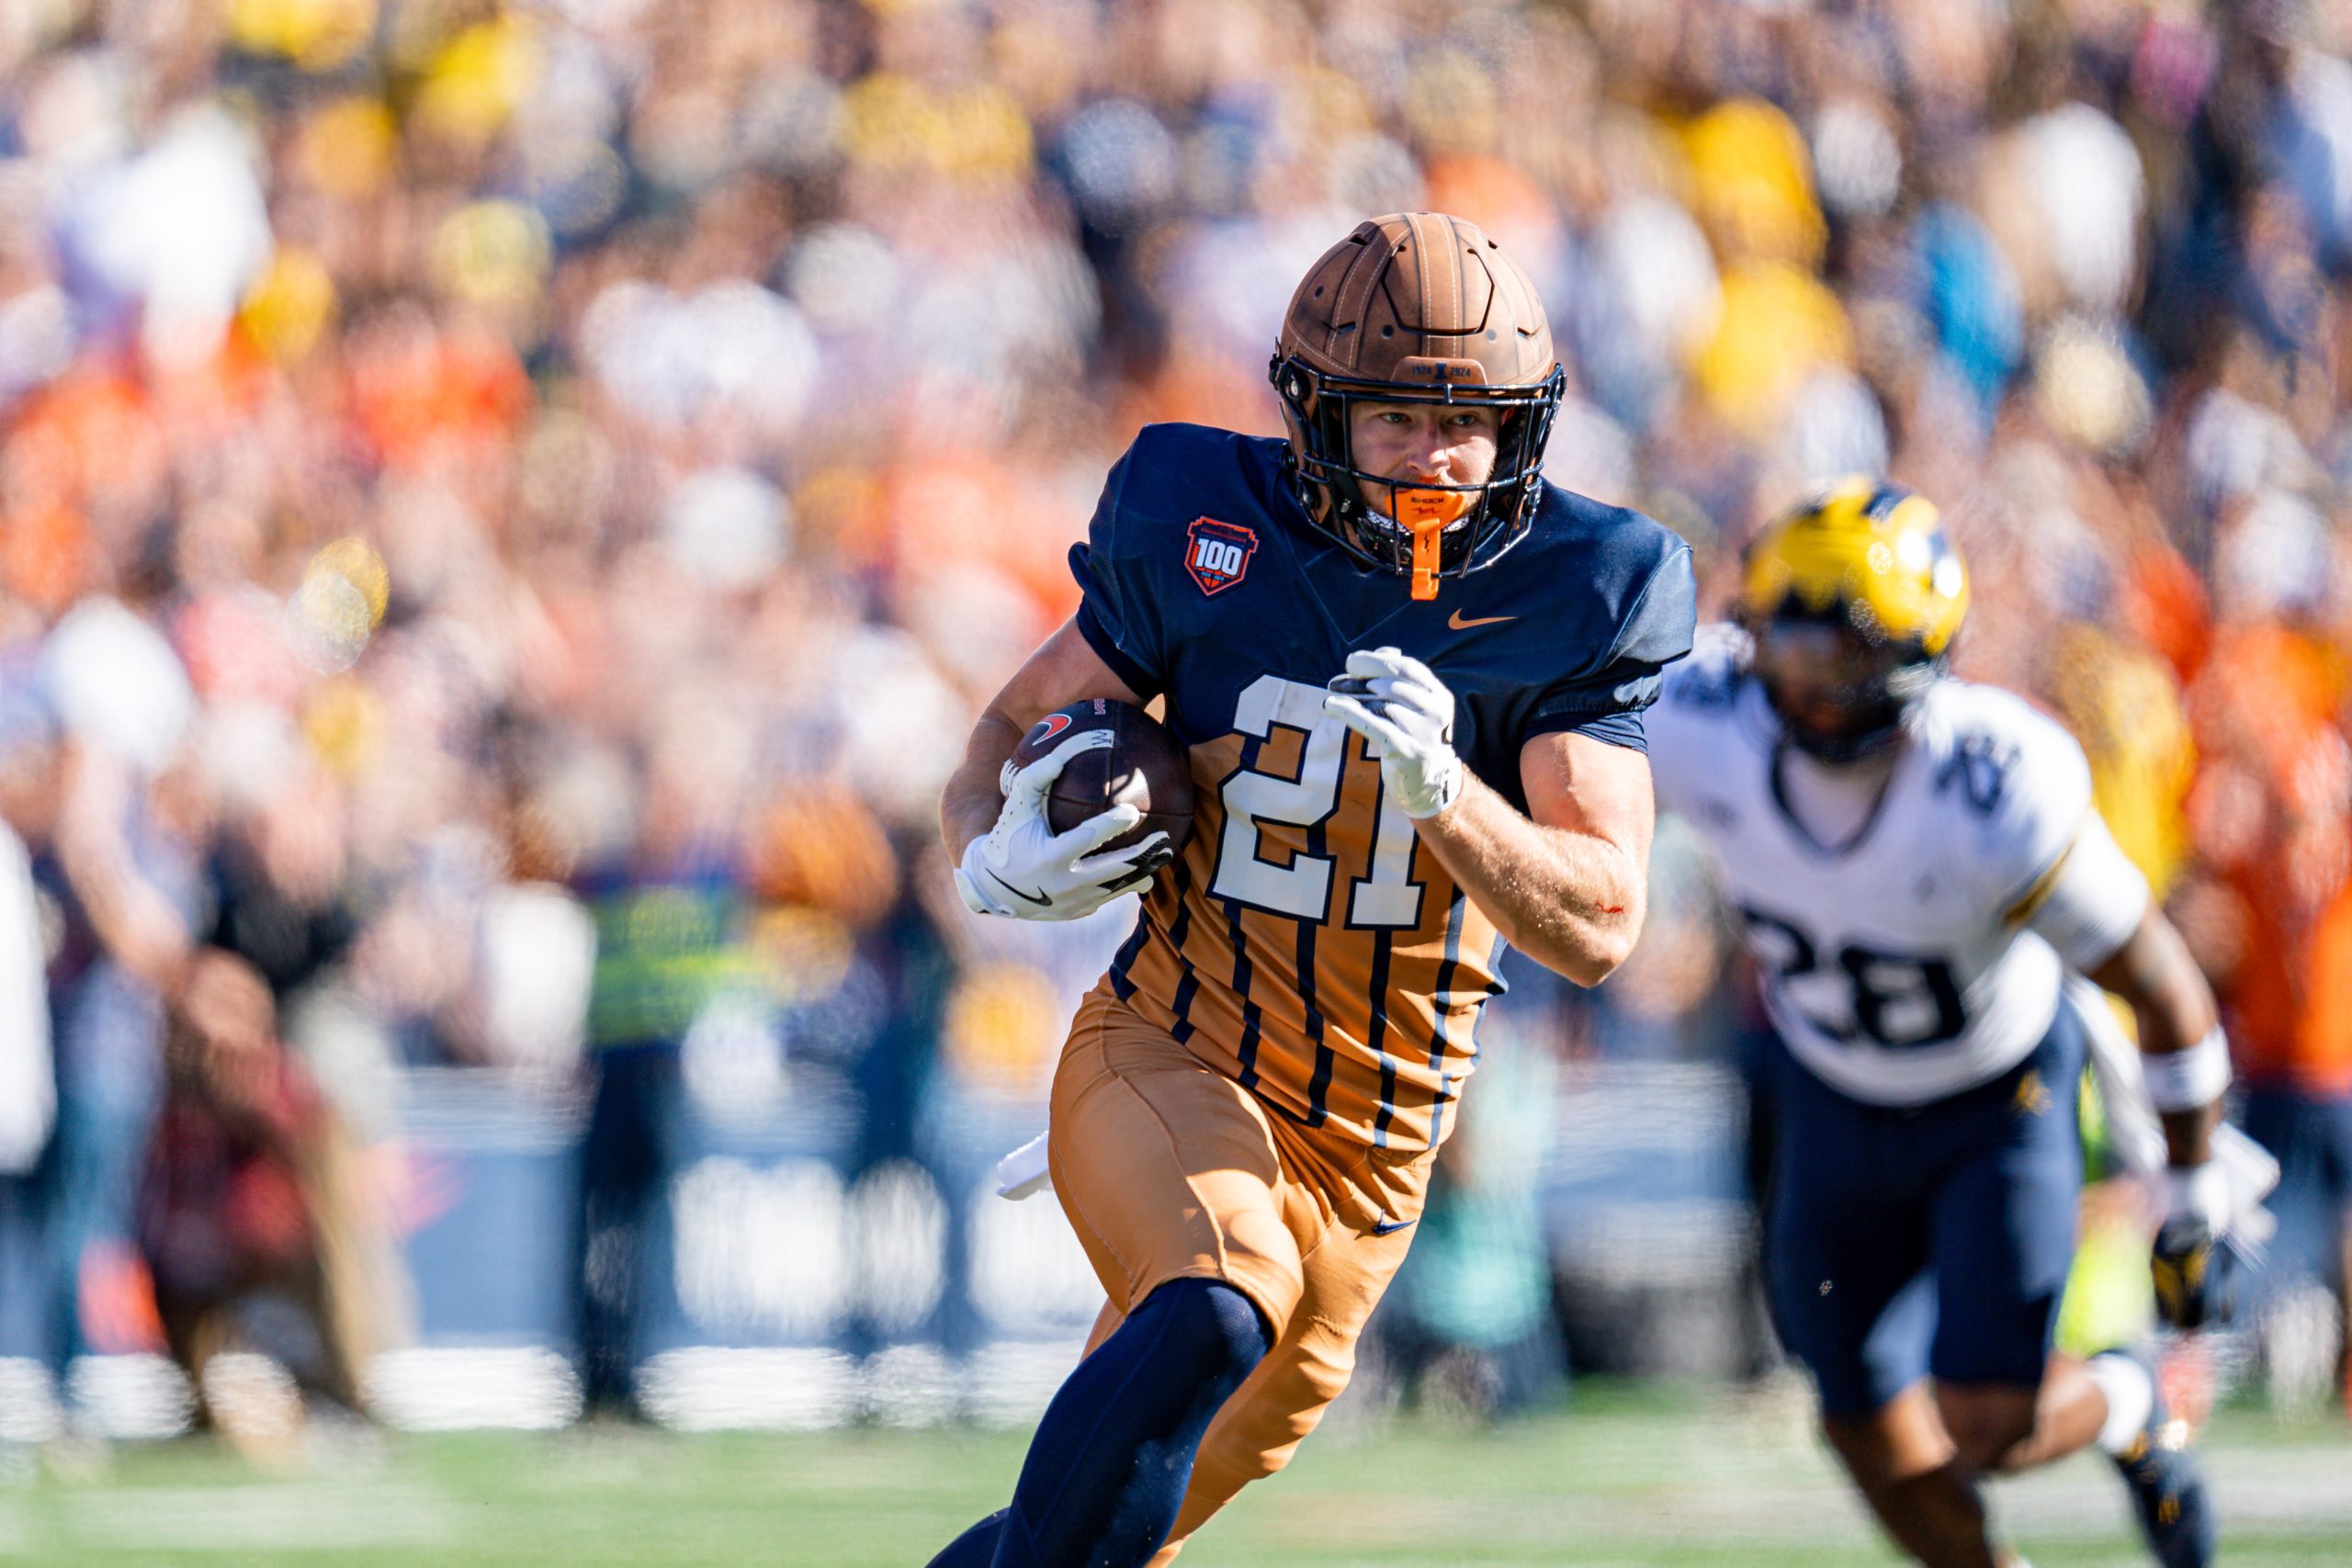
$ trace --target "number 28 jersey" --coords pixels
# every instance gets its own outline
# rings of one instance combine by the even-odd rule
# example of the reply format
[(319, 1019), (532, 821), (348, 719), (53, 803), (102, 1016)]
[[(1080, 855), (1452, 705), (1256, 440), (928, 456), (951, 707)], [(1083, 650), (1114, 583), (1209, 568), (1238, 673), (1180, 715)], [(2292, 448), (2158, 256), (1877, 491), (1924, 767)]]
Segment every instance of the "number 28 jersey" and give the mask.
[(1392, 798), (1366, 743), (1322, 709), (1327, 685), (1353, 649), (1393, 645), (1427, 662), (1457, 697), (1454, 744), (1470, 770), (1523, 811), (1519, 750), (1537, 734), (1573, 730), (1636, 748), (1665, 665), (1689, 649), (1696, 604), (1687, 546), (1651, 519), (1546, 486), (1530, 535), (1494, 566), (1443, 582), (1435, 601), (1413, 602), (1401, 576), (1362, 569), (1311, 525), (1284, 481), (1282, 443), (1185, 424), (1148, 427), (1113, 471), (1073, 570), (1084, 593), (1077, 626), (1098, 654), (1139, 695), (1166, 697), (1165, 720), (1189, 752), (1196, 794), (1194, 838), (1147, 894), (1136, 927), (1105, 980), (1122, 1000), (1283, 1113), (1374, 1147), (1435, 1147), (1476, 1055), (1473, 1031), (1482, 1004), (1500, 990), (1501, 934), (1455, 885)]
[(1947, 1097), (1995, 1077), (2031, 1053), (2056, 1016), (2065, 968), (2094, 969), (2131, 935), (2149, 900), (2145, 882), (2117, 848), (2092, 806), (2089, 769), (2078, 744), (2060, 727), (2011, 693), (1949, 679), (1937, 682), (1909, 714), (1901, 750), (1872, 813), (1840, 844), (1820, 843), (1792, 812), (1782, 729), (1747, 663), (1747, 641), (1730, 627), (1706, 629), (1692, 658), (1671, 673), (1647, 723), (1658, 800), (1708, 840), (1759, 969), (1767, 1013), (1794, 1057), (1834, 1089), (1871, 1104), (1915, 1105)]

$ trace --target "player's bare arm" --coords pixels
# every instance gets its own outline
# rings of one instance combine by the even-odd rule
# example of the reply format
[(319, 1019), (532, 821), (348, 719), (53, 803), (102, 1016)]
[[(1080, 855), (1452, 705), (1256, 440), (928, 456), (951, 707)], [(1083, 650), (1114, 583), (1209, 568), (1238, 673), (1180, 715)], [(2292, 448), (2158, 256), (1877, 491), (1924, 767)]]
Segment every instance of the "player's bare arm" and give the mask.
[(2192, 1328), (2229, 1308), (2228, 1266), (2215, 1260), (2260, 1196), (2231, 1175), (2234, 1162), (2215, 1157), (2221, 1103), (2231, 1077), (2229, 1051), (2211, 989), (2177, 931), (2154, 903), (2144, 885), (2094, 810), (2028, 898), (2024, 922), (2048, 940), (2067, 963), (2130, 1004), (2139, 1023), (2142, 1077), (2147, 1098), (2163, 1122), (2168, 1156), (2163, 1211), (2152, 1257), (2160, 1308), (2177, 1327)]
[(2164, 1126), (2168, 1161), (2163, 1216), (2151, 1254), (2160, 1312), (2178, 1328), (2194, 1328), (2230, 1311), (2229, 1264), (2222, 1256), (2257, 1193), (2238, 1192), (2227, 1169), (2232, 1162), (2214, 1157), (2223, 1097), (2230, 1080), (2230, 1057), (2211, 989), (2175, 928), (2152, 903), (2122, 946), (2089, 976), (2130, 1003), (2138, 1021), (2146, 1088)]
[(1547, 732), (1527, 741), (1519, 760), (1532, 818), (1469, 773), (1453, 748), (1454, 697), (1428, 666), (1391, 647), (1352, 653), (1343, 674), (1331, 681), (1325, 707), (1371, 741), (1381, 761), (1385, 786), (1415, 822), (1419, 836), (1513, 946), (1581, 985), (1597, 985), (1628, 955), (1640, 931), (1654, 805), (1646, 759), (1639, 752), (1568, 732)]
[(1532, 816), (1522, 815), (1496, 791), (1472, 777), (1452, 807), (1418, 825), (1421, 839), (1518, 950), (1581, 985), (1596, 985), (1625, 960), (1639, 936), (1645, 909), (1647, 858), (1654, 827), (1652, 787), (1646, 759), (1639, 751), (1565, 731), (1535, 737), (1522, 750), (1520, 769)]
[(941, 818), (943, 838), (952, 859), (960, 860), (968, 845), (996, 824), (1004, 803), (1000, 783), (1002, 769), (1027, 729), (1045, 715), (1085, 697), (1106, 696), (1139, 705), (1143, 703), (1089, 645), (1072, 619), (1057, 629), (1030, 657), (984, 708), (968, 737), (966, 757), (950, 778), (943, 793)]
[[(2171, 921), (2152, 903), (2123, 946), (2088, 976), (2130, 1004), (2137, 1021), (2141, 1048), (2152, 1065), (2168, 1059), (2176, 1063), (2216, 1033), (2219, 1013), (2211, 987)], [(2177, 1167), (2202, 1167), (2210, 1156), (2211, 1133), (2221, 1118), (2222, 1101), (2218, 1093), (2207, 1102), (2180, 1109), (2160, 1109), (2171, 1163)]]

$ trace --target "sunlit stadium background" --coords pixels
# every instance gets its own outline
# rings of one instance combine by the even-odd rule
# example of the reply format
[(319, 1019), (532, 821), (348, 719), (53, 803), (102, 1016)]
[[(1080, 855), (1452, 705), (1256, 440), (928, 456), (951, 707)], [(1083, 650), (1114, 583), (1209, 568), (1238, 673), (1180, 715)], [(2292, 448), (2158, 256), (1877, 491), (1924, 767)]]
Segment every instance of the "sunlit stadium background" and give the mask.
[[(1540, 285), (1572, 380), (1547, 472), (1682, 531), (1713, 604), (1756, 525), (1827, 476), (1886, 470), (1942, 503), (1978, 581), (1962, 670), (2033, 694), (2085, 742), (2106, 810), (2229, 998), (2244, 1077), (2352, 1095), (2352, 3), (2301, 0), (9, 0), (0, 3), (0, 812), (31, 850), (47, 967), (53, 1052), (1, 1041), (0, 1561), (794, 1562), (916, 1562), (1008, 1488), (1023, 1431), (1070, 1362), (1100, 1296), (1052, 1202), (994, 1200), (992, 1161), (1037, 1130), (1059, 1029), (1134, 918), (1125, 905), (1069, 928), (974, 919), (948, 889), (932, 811), (976, 707), (1076, 600), (1064, 563), (1108, 465), (1146, 421), (1279, 429), (1263, 369), (1283, 302), (1308, 261), (1366, 214), (1427, 206), (1482, 223)], [(1691, 835), (1666, 823), (1642, 951), (1595, 994), (1517, 968), (1426, 1229), (1336, 1431), (1187, 1562), (1874, 1562), (1818, 1457), (1755, 1300), (1740, 1066), (1758, 1022)], [(153, 1303), (150, 1135), (164, 1077), (157, 953), (228, 945), (269, 978), (280, 1033), (335, 1113), (329, 1270), (369, 1413), (395, 1433), (567, 1427), (583, 1412), (572, 1282), (637, 1325), (642, 1426), (576, 1438), (292, 1436), (288, 1374), (320, 1336), (280, 1302), (243, 1314), (210, 1391), (243, 1446), (166, 1445), (191, 1409)], [(2328, 1220), (2291, 1165), (2273, 1262), (2240, 1329), (2204, 1347), (2228, 1507), (2275, 1534), (2241, 1562), (2346, 1561), (2352, 1516)], [(675, 1021), (676, 1074), (645, 1074), (638, 1111), (676, 1136), (643, 1224), (575, 1233), (593, 1077), (646, 1010)], [(2060, 1562), (2132, 1561), (2111, 1483), (2080, 1469), (2021, 1493)], [(1476, 1506), (1476, 1526), (1414, 1504), (1426, 1548), (1360, 1527), (1400, 1463)], [(642, 868), (693, 846), (693, 899)]]

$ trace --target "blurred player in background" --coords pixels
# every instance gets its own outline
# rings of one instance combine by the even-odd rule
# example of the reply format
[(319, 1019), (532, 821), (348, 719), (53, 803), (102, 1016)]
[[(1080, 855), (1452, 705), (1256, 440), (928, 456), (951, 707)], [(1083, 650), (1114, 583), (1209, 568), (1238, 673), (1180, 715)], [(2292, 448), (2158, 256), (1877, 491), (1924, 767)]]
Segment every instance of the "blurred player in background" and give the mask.
[[(2187, 862), (2188, 840), (2185, 804), (2199, 761), (2177, 683), (2163, 660), (2130, 637), (2082, 622), (2063, 627), (2052, 637), (2035, 688), (2086, 752), (2094, 807), (2121, 852), (2147, 880), (2152, 900), (2168, 909)], [(2080, 1359), (2147, 1339), (2154, 1324), (2154, 1301), (2148, 1288), (2148, 1240), (2155, 1224), (2156, 1183), (2166, 1165), (2164, 1134), (2143, 1092), (2130, 1008), (2094, 989), (2078, 993), (2093, 1064), (2082, 1077), (2078, 1114), (2086, 1167), (2075, 1254), (2060, 1310), (2055, 1340), (2057, 1353)], [(2214, 1359), (2199, 1337), (2183, 1336), (2165, 1345), (2157, 1379), (2172, 1415), (2196, 1429), (2210, 1414), (2214, 1390)], [(2219, 992), (2222, 981), (2191, 941), (2191, 949)]]
[(2057, 726), (2007, 694), (1947, 678), (1947, 660), (1967, 608), (1968, 579), (1931, 503), (1897, 488), (1854, 479), (1777, 521), (1749, 551), (1741, 596), (1743, 631), (1723, 628), (1668, 685), (1650, 724), (1660, 798), (1708, 836), (1764, 976), (1765, 1000), (1780, 1046), (1761, 1076), (1777, 1128), (1765, 1259), (1776, 1325), (1815, 1378), (1829, 1440), (1889, 1533), (1917, 1560), (1939, 1568), (1987, 1568), (2020, 1561), (1995, 1542), (1977, 1480), (2045, 1462), (2095, 1441), (2119, 1463), (2158, 1561), (2173, 1568), (2211, 1562), (2216, 1525), (2199, 1471), (2142, 1359), (2123, 1352), (2052, 1363), (2052, 1334), (2074, 1247), (2082, 1161), (2075, 1111), (2086, 1025), (2063, 987), (2066, 969), (2088, 976), (2132, 1006), (2171, 1166), (2155, 1269), (2168, 1316), (2193, 1327), (2207, 1311), (2212, 1250), (2233, 1217), (2228, 1185), (2210, 1152), (2229, 1060), (2209, 986), (2094, 807), (2082, 750)]
[(350, 1248), (356, 1213), (352, 1159), (341, 1121), (301, 1059), (281, 1043), (267, 979), (244, 959), (223, 949), (205, 946), (191, 955), (187, 981), (174, 999), (165, 1034), (166, 1089), (139, 1190), (138, 1232), (165, 1343), (191, 1384), (199, 1425), (216, 1425), (241, 1443), (270, 1444), (293, 1435), (302, 1411), (277, 1396), (221, 1408), (205, 1373), (224, 1351), (261, 1350), (288, 1368), (297, 1388), (350, 1414), (361, 1411), (360, 1371), (379, 1344), (370, 1280), (338, 1264), (337, 1253)]
[(1055, 838), (1040, 804), (1077, 739), (999, 783), (1027, 726), (1080, 697), (1161, 698), (1200, 790), (1195, 836), (1148, 890), (1136, 931), (1075, 1018), (1051, 1096), (1053, 1183), (1110, 1299), (1085, 1357), (1045, 1414), (1010, 1506), (950, 1545), (935, 1568), (1160, 1562), (1245, 1483), (1280, 1469), (1349, 1379), (1359, 1333), (1407, 1249), (1435, 1153), (1476, 1055), (1471, 1034), (1506, 942), (1589, 985), (1620, 963), (1640, 931), (1652, 811), (1641, 716), (1690, 637), (1695, 597), (1686, 546), (1649, 519), (1547, 486), (1538, 468), (1565, 380), (1532, 285), (1475, 226), (1419, 212), (1369, 220), (1322, 256), (1295, 293), (1272, 366), (1288, 443), (1179, 424), (1148, 427), (1112, 472), (1087, 542), (1071, 555), (1084, 602), (989, 705), (944, 795), (943, 826), (966, 899), (978, 912), (1062, 920), (1096, 909), (1168, 858), (1158, 836), (1121, 852), (1095, 852), (1137, 818), (1122, 807)]
[(38, 1172), (55, 1119), (56, 1093), (39, 897), (29, 851), (6, 816), (14, 802), (0, 785), (0, 1014), (8, 1021), (0, 1030), (0, 1276), (11, 1283), (0, 1295), (0, 1355), (38, 1354), (46, 1348), (46, 1292), (19, 1286), (17, 1280), (45, 1280), (40, 1254), (44, 1217)]

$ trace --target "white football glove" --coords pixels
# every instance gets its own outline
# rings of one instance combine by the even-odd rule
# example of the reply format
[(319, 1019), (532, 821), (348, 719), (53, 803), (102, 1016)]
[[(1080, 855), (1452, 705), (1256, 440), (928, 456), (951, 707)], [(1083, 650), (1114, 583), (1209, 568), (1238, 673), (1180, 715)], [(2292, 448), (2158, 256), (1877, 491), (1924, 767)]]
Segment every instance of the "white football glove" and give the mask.
[(1372, 742), (1372, 751), (1379, 758), (1387, 788), (1408, 816), (1418, 819), (1437, 816), (1458, 797), (1464, 786), (1464, 767), (1452, 744), (1455, 702), (1453, 694), (1425, 664), (1392, 647), (1351, 652), (1344, 674), (1329, 682), (1324, 708)]
[(1006, 800), (992, 830), (969, 843), (954, 875), (960, 897), (974, 912), (1057, 922), (1083, 918), (1145, 880), (1172, 857), (1166, 832), (1155, 832), (1137, 843), (1098, 854), (1101, 845), (1140, 822), (1142, 814), (1133, 806), (1115, 806), (1057, 836), (1046, 822), (1045, 801), (1050, 786), (1074, 755), (1113, 745), (1114, 731), (1101, 728), (1073, 735), (1050, 752), (1017, 771), (1008, 761), (1002, 781)]

